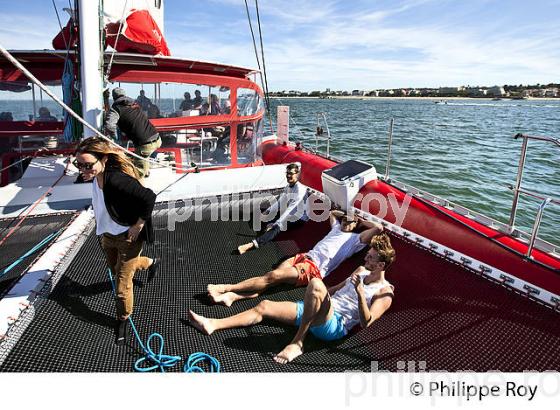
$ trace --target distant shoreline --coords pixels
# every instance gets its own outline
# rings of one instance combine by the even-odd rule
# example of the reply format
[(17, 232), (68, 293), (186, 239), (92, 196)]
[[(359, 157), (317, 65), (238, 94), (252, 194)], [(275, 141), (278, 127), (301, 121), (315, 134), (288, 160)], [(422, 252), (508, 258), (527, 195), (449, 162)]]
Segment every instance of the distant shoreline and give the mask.
[[(377, 97), (371, 96), (331, 96), (327, 98), (323, 98), (314, 96), (285, 96), (279, 97), (275, 96), (271, 96), (271, 98), (292, 99), (373, 99), (398, 99), (421, 100), (448, 101), (455, 100), (492, 100), (496, 97), (436, 97), (428, 96), (430, 97), (410, 96), (403, 97), (393, 96), (381, 96)], [(521, 101), (560, 101), (560, 97), (533, 97), (522, 99), (515, 99), (508, 97), (500, 97), (500, 100)], [(12, 101), (19, 101), (32, 102), (32, 99), (0, 99), (1, 102)], [(162, 97), (162, 99), (173, 99), (170, 97)]]
[[(401, 100), (426, 100), (441, 101), (464, 100), (471, 100), (475, 101), (479, 100), (486, 101), (490, 101), (494, 100), (494, 97), (425, 97), (413, 96), (409, 97), (385, 96), (381, 97), (367, 96), (332, 96), (328, 98), (324, 98), (313, 96), (303, 96), (299, 97), (289, 96), (284, 96), (280, 97), (274, 96), (270, 96), (270, 98), (285, 99), (349, 99), (388, 100), (398, 99)], [(544, 97), (520, 99), (514, 99), (506, 97), (501, 97), (500, 100), (507, 101), (560, 101), (560, 98)]]

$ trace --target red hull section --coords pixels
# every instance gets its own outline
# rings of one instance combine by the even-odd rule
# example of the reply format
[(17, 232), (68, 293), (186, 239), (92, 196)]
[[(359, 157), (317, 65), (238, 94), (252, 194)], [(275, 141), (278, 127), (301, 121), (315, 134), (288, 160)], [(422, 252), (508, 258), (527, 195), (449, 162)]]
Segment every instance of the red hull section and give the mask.
[[(440, 206), (412, 198), (407, 212), (402, 224), (404, 228), (510, 274), (556, 294), (560, 294), (560, 261), (536, 249), (533, 250), (533, 256), (539, 263), (525, 259), (521, 255), (527, 252), (527, 245), (504, 234)], [(322, 191), (321, 172), (337, 164), (333, 161), (290, 147), (268, 143), (263, 148), (263, 159), (266, 164), (274, 164), (292, 162), (300, 162), (302, 166), (301, 181), (314, 189)], [(386, 204), (381, 204), (377, 201), (370, 201), (369, 210), (373, 215), (383, 216), (384, 212), (380, 213), (380, 206), (388, 210), (383, 219), (395, 223), (395, 215), (387, 198), (393, 195), (400, 206), (405, 196), (404, 192), (378, 179), (369, 183), (360, 190), (360, 194), (377, 193), (386, 198)], [(353, 205), (360, 209), (361, 202), (357, 200)]]

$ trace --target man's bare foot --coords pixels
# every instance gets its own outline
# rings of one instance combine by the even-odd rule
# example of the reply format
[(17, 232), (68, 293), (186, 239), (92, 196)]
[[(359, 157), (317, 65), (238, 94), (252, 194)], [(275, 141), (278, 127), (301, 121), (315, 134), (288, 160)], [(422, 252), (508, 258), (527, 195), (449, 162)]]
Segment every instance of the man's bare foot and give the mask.
[(287, 346), (273, 358), (276, 362), (281, 364), (285, 364), (292, 361), (303, 353), (303, 348), (301, 344), (296, 343), (292, 343)]
[(228, 307), (230, 307), (233, 303), (242, 298), (237, 294), (233, 292), (228, 292), (214, 296), (215, 297), (211, 296), (212, 301), (217, 304), (222, 304)]
[(210, 297), (215, 296), (222, 294), (226, 292), (226, 285), (220, 284), (211, 284), (207, 285), (207, 290), (208, 294)]
[(253, 248), (254, 248), (254, 246), (253, 242), (249, 242), (249, 243), (242, 245), (239, 246), (238, 249), (239, 254), (241, 255)]
[(197, 329), (203, 333), (209, 335), (213, 333), (215, 329), (211, 322), (212, 322), (212, 319), (206, 318), (193, 312), (192, 310), (189, 310), (188, 315), (188, 319), (191, 324)]

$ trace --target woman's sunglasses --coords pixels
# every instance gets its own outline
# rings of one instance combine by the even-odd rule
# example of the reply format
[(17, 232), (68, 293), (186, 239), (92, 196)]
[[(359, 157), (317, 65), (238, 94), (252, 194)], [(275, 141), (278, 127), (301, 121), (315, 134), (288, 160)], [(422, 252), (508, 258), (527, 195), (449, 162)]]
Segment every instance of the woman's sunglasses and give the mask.
[(85, 162), (87, 163), (80, 162), (76, 159), (72, 162), (75, 167), (80, 170), (92, 170), (94, 166), (99, 160), (97, 160), (94, 162)]

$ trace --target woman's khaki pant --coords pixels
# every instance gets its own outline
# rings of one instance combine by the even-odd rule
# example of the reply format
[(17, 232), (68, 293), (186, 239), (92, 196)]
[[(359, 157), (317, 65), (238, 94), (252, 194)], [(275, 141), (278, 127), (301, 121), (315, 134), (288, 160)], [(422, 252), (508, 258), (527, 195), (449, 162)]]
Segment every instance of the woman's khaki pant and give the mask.
[(127, 231), (125, 233), (118, 235), (103, 234), (101, 244), (105, 252), (108, 264), (116, 282), (116, 306), (117, 316), (119, 320), (126, 320), (133, 310), (133, 279), (134, 275), (137, 270), (148, 269), (150, 265), (150, 259), (141, 255), (143, 243), (143, 240), (138, 240), (133, 242), (127, 239)]

